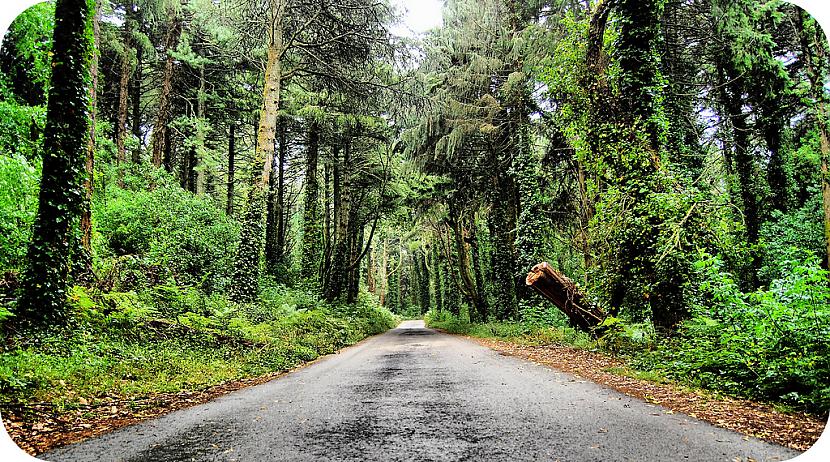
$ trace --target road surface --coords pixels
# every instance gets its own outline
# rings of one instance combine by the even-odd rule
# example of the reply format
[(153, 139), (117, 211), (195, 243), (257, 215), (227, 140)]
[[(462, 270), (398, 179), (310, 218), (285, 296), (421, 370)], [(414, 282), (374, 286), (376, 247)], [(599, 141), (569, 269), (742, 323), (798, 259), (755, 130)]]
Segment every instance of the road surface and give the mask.
[(567, 374), (512, 357), (506, 357), (470, 341), (423, 328), (423, 322), (409, 321), (394, 329), (271, 382), (232, 393), (222, 398), (41, 455), (41, 459), (52, 461), (211, 461), (390, 460), (429, 461), (435, 460), (516, 461), (681, 461), (786, 460), (799, 453), (721, 429), (681, 414), (665, 414), (663, 409)]

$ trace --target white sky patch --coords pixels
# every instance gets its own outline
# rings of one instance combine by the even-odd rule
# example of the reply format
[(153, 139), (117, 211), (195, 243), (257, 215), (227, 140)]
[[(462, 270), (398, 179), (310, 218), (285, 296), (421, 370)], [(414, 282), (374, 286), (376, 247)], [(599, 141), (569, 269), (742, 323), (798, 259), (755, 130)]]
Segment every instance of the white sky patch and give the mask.
[(432, 29), (442, 25), (442, 14), (443, 0), (391, 0), (392, 5), (402, 16), (402, 22), (391, 28), (391, 32), (395, 35), (414, 38)]

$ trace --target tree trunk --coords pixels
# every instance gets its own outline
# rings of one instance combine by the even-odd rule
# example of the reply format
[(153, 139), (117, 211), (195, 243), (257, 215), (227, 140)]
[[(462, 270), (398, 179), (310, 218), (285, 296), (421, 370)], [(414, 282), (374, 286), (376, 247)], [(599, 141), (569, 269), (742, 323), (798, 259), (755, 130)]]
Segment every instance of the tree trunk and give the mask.
[(181, 18), (173, 5), (168, 10), (168, 28), (164, 48), (166, 56), (160, 91), (158, 112), (154, 128), (152, 146), (152, 162), (154, 166), (161, 167), (165, 159), (164, 154), (170, 149), (166, 147), (169, 143), (169, 131), (168, 126), (170, 122), (172, 101), (171, 100), (172, 85), (174, 73), (174, 59), (172, 52), (177, 48), (183, 27)]
[[(268, 274), (272, 276), (277, 276), (279, 272), (277, 261), (277, 237), (278, 233), (277, 208), (277, 179), (278, 175), (274, 175), (273, 172), (269, 180), (269, 184), (266, 205), (265, 251), (264, 255), (265, 259), (265, 267)], [(277, 170), (278, 156), (274, 156), (273, 161), (272, 170)]]
[(485, 278), (481, 262), (481, 258), (477, 231), (474, 217), (469, 220), (469, 241), (475, 282), (477, 295), (475, 304), (473, 307), (476, 311), (475, 319), (483, 321), (487, 319), (488, 312), (487, 295), (487, 291), (484, 282)]
[[(333, 225), (335, 214), (334, 208), (335, 197), (333, 191), (333, 185), (332, 172), (339, 157), (339, 147), (335, 141), (328, 161), (324, 163), (323, 167), (324, 173), (323, 183), (324, 187), (323, 196), (323, 231), (322, 235), (323, 247), (322, 265), (321, 274), (328, 276), (331, 264), (333, 241)], [(327, 287), (328, 281), (324, 279), (323, 284), (324, 289)]]
[(230, 296), (235, 300), (241, 302), (250, 302), (258, 296), (259, 282), (259, 260), (263, 247), (266, 193), (268, 188), (273, 162), (277, 120), (279, 112), (282, 71), (280, 58), (283, 51), (283, 40), (282, 19), (283, 9), (280, 1), (274, 1), (271, 5), (269, 40), (263, 92), (263, 98), (257, 135), (257, 146), (255, 150), (254, 165), (262, 165), (262, 174), (255, 179), (248, 196), (234, 268), (234, 285)]
[(459, 213), (450, 205), (450, 215), (449, 220), (455, 244), (455, 262), (457, 269), (457, 274), (460, 278), (458, 285), (461, 292), (468, 301), (472, 310), (470, 314), (471, 320), (476, 321), (486, 321), (487, 315), (487, 305), (482, 292), (479, 291), (474, 282), (474, 276), (471, 272), (471, 266), (469, 257), (464, 240), (464, 229), (461, 223), (461, 217), (458, 217)]
[(39, 194), (39, 204), (27, 257), (28, 265), (23, 281), (21, 299), (16, 311), (18, 321), (24, 324), (44, 326), (51, 324), (63, 324), (66, 320), (65, 306), (67, 291), (70, 245), (70, 227), (80, 218), (84, 200), (83, 176), (85, 157), (88, 151), (89, 121), (88, 115), (90, 91), (88, 86), (94, 46), (91, 34), (96, 4), (91, 0), (57, 0), (55, 10), (56, 21), (53, 36), (53, 69), (47, 107), (47, 113), (43, 144), (42, 176)]
[[(828, 124), (827, 97), (824, 83), (826, 75), (822, 70), (822, 65), (826, 65), (827, 59), (826, 38), (816, 21), (805, 11), (801, 10), (798, 17), (802, 55), (807, 71), (807, 75), (811, 85), (811, 92), (814, 100), (814, 116), (819, 129), (821, 161), (821, 183), (824, 232), (826, 249), (825, 262), (826, 266), (830, 269), (830, 136), (828, 132)], [(806, 26), (809, 22), (812, 26), (813, 30), (808, 32)]]
[(280, 118), (278, 122), (278, 154), (275, 158), (274, 169), (277, 175), (271, 177), (271, 185), (269, 193), (268, 214), (266, 232), (266, 266), (271, 276), (278, 276), (285, 271), (285, 263), (286, 227), (284, 197), (285, 184), (284, 171), (287, 152), (285, 119)]
[(443, 281), (444, 275), (442, 270), (443, 266), (440, 256), (439, 245), (432, 245), (432, 272), (434, 280), (434, 289), (435, 311), (439, 313), (444, 310), (444, 294)]
[(121, 63), (119, 83), (119, 94), (117, 120), (117, 124), (115, 128), (116, 144), (116, 161), (118, 168), (118, 185), (123, 188), (123, 167), (126, 162), (126, 153), (125, 140), (127, 129), (128, 95), (129, 91), (129, 83), (131, 71), (132, 38), (133, 10), (132, 5), (128, 4), (126, 6), (127, 11), (125, 20), (123, 26), (123, 52), (121, 58)]
[[(207, 187), (207, 180), (208, 174), (206, 165), (199, 165), (204, 163), (204, 159), (199, 158), (195, 144), (192, 149), (191, 166), (189, 172), (191, 185), (192, 183), (191, 191), (197, 194), (202, 195), (206, 193)], [(205, 117), (206, 111), (204, 65), (199, 68), (199, 89), (197, 94), (196, 119), (195, 123), (199, 123), (201, 119)], [(209, 143), (206, 138), (203, 143)]]
[(141, 120), (141, 87), (143, 75), (142, 74), (142, 66), (143, 48), (140, 46), (136, 46), (136, 61), (134, 73), (132, 81), (132, 133), (138, 142), (132, 152), (132, 162), (135, 164), (140, 164), (141, 160), (142, 141)]
[(347, 135), (344, 140), (342, 165), (335, 163), (334, 179), (334, 195), (335, 225), (332, 260), (326, 293), (327, 300), (332, 301), (339, 298), (348, 285), (347, 276), (348, 267), (350, 263), (350, 249), (349, 244), (350, 227), (354, 227), (354, 215), (351, 204), (351, 177), (350, 173), (351, 163), (351, 142)]
[(226, 209), (226, 214), (229, 216), (233, 216), (234, 212), (234, 199), (235, 177), (235, 159), (236, 125), (236, 121), (235, 119), (230, 122), (229, 127), (228, 150), (228, 171), (227, 186)]
[[(721, 62), (719, 66), (719, 72), (726, 80), (726, 84), (720, 91), (721, 102), (727, 119), (732, 129), (732, 144), (733, 152), (730, 157), (734, 160), (734, 168), (737, 175), (741, 206), (746, 232), (747, 243), (753, 246), (758, 243), (760, 229), (759, 196), (756, 164), (750, 144), (750, 128), (747, 121), (748, 115), (743, 112), (743, 91), (741, 87), (742, 77), (731, 72), (728, 66)], [(758, 287), (757, 271), (760, 263), (753, 249), (750, 254), (750, 266), (745, 277), (746, 289), (750, 290)]]
[(367, 268), (366, 273), (366, 285), (368, 293), (377, 294), (377, 289), (375, 271), (375, 264), (376, 264), (374, 255), (373, 247), (370, 246), (366, 255), (366, 264)]
[(78, 260), (81, 267), (76, 272), (79, 281), (90, 282), (94, 276), (92, 264), (92, 249), (91, 245), (92, 235), (91, 207), (94, 188), (94, 172), (96, 141), (97, 97), (97, 91), (99, 76), (100, 22), (102, 2), (97, 1), (93, 21), (93, 33), (94, 47), (90, 71), (91, 75), (90, 98), (90, 109), (89, 135), (85, 163), (84, 189), (85, 193), (84, 202), (80, 223), (81, 235), (81, 255)]
[(421, 309), (421, 314), (425, 314), (430, 310), (431, 290), (431, 277), (426, 260), (426, 255), (423, 249), (419, 249), (416, 255), (417, 257), (417, 263), (420, 267), (419, 273), (420, 277), (419, 298), (419, 302)]
[(380, 306), (386, 306), (386, 299), (389, 287), (388, 280), (388, 241), (384, 237), (383, 242), (382, 253), (380, 265), (380, 289), (378, 295)]
[(281, 268), (285, 269), (287, 261), (286, 236), (287, 238), (287, 217), (288, 213), (285, 202), (285, 171), (288, 151), (286, 122), (283, 118), (279, 124), (279, 145), (278, 168), (276, 208), (277, 216), (277, 226), (276, 253), (275, 258), (276, 262)]
[(303, 221), (302, 257), (301, 264), (303, 277), (310, 280), (320, 277), (322, 249), (322, 225), (321, 220), (318, 173), (320, 128), (317, 122), (311, 122), (308, 131), (308, 145), (306, 151), (305, 186)]
[(576, 285), (567, 277), (552, 268), (546, 261), (533, 267), (526, 277), (526, 285), (534, 289), (541, 295), (556, 305), (569, 319), (571, 325), (584, 331), (589, 332), (604, 320), (607, 315), (600, 309), (590, 304)]

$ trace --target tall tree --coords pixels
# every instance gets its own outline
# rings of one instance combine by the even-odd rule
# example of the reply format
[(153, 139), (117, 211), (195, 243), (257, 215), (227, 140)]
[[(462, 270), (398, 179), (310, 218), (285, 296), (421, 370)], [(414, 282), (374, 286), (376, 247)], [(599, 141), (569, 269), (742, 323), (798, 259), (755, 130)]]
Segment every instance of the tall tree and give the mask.
[(168, 0), (166, 8), (167, 22), (167, 30), (163, 49), (165, 54), (162, 79), (156, 120), (153, 128), (152, 149), (152, 162), (154, 166), (161, 167), (164, 161), (167, 168), (171, 170), (170, 159), (165, 159), (165, 153), (169, 152), (171, 141), (169, 131), (169, 125), (171, 121), (172, 92), (175, 66), (174, 52), (178, 45), (182, 34), (183, 24), (181, 13), (181, 7), (173, 1)]
[(72, 225), (77, 222), (83, 208), (84, 196), (83, 184), (85, 171), (84, 164), (89, 133), (90, 66), (93, 54), (93, 22), (95, 15), (95, 2), (91, 0), (58, 0), (56, 4), (53, 55), (53, 71), (49, 93), (43, 151), (43, 172), (39, 197), (39, 205), (28, 255), (29, 265), (25, 274), (17, 314), (22, 319), (35, 325), (62, 324), (66, 319), (65, 307), (70, 247), (70, 233)]
[(804, 11), (800, 11), (798, 15), (800, 51), (800, 58), (804, 62), (809, 83), (809, 93), (812, 100), (812, 115), (819, 132), (820, 142), (820, 154), (821, 184), (824, 236), (826, 247), (826, 263), (830, 268), (830, 137), (828, 125), (830, 118), (828, 111), (828, 98), (825, 84), (828, 73), (828, 50), (827, 39), (817, 22)]

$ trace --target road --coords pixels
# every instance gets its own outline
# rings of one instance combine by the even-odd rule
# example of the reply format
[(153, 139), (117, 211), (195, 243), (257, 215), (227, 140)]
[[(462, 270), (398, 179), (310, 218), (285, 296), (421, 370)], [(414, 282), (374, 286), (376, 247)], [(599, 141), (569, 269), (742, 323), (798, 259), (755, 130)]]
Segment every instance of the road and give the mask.
[(788, 449), (743, 436), (679, 414), (665, 414), (662, 409), (576, 377), (512, 357), (506, 357), (470, 341), (424, 328), (422, 322), (410, 321), (395, 329), (265, 384), (237, 391), (211, 402), (180, 411), (39, 456), (49, 461), (232, 461), (369, 460), (448, 461), (452, 460), (649, 461), (678, 460), (682, 461), (785, 460), (799, 454)]

